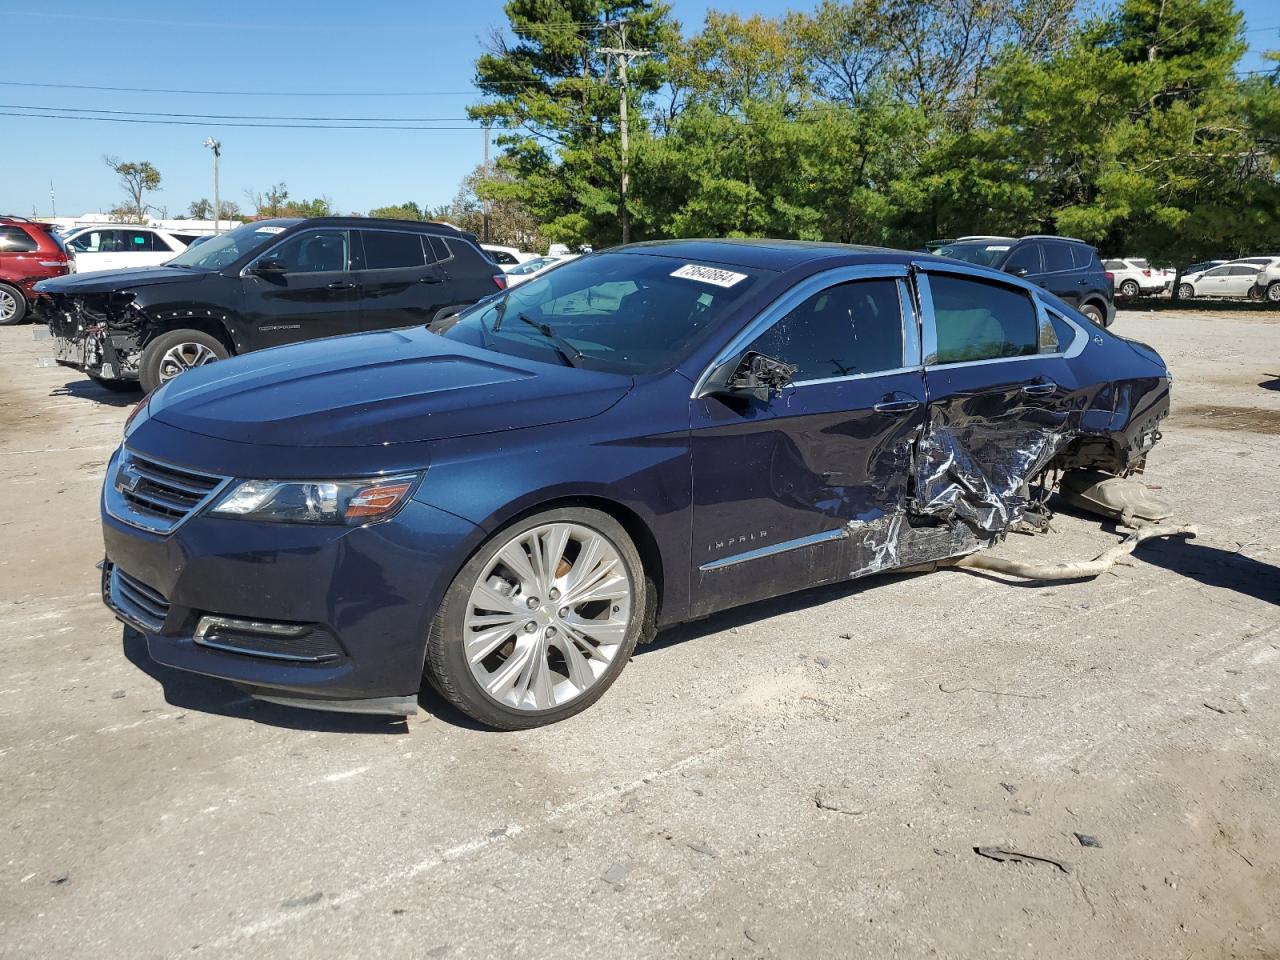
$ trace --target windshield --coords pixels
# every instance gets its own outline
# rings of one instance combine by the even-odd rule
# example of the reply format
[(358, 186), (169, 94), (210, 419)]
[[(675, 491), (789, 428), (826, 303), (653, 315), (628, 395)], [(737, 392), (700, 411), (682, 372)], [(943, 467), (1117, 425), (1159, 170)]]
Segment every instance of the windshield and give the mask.
[(691, 263), (660, 256), (604, 253), (575, 260), (525, 282), (462, 313), (442, 336), (507, 354), (590, 369), (632, 374), (650, 374), (672, 369), (768, 271)]
[(982, 266), (995, 266), (1011, 248), (1011, 243), (966, 242), (958, 243), (943, 245), (934, 252), (938, 255), (951, 258)]
[(246, 224), (190, 247), (168, 261), (167, 265), (208, 270), (220, 270), (272, 240), (290, 226), (291, 222), (272, 222), (267, 221)]

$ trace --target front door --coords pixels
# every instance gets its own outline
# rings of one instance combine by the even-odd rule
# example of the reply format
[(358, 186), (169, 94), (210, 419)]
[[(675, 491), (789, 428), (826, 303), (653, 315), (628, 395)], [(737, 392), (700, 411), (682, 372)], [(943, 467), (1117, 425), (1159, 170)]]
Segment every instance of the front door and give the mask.
[(363, 245), (363, 268), (358, 275), (361, 291), (361, 326), (365, 331), (428, 324), (440, 309), (452, 303), (447, 275), (437, 262), (427, 236), (420, 233), (379, 228), (354, 231)]
[(907, 305), (905, 280), (846, 267), (812, 279), (765, 312), (726, 352), (730, 360), (753, 351), (797, 366), (792, 383), (768, 399), (724, 393), (696, 397), (690, 402), (694, 490), (692, 600), (694, 615), (853, 575), (849, 542), (886, 528), (905, 501), (913, 445), (922, 422), (924, 397), (914, 313)]
[(1025, 289), (931, 264), (918, 281), (921, 299), (928, 414), (918, 456), (913, 513), (946, 523), (955, 520), (978, 537), (1005, 530), (1026, 502), (1026, 485), (1055, 454), (1069, 414), (1068, 399), (1077, 389), (1070, 364), (1064, 361), (1055, 328)]
[(352, 267), (351, 230), (327, 228), (301, 231), (262, 253), (255, 261), (267, 259), (280, 260), (285, 266), (285, 273), (261, 277), (252, 273), (252, 264), (243, 272), (245, 324), (251, 338), (248, 349), (259, 349), (298, 341), (358, 332), (360, 325), (357, 303), (358, 289)]

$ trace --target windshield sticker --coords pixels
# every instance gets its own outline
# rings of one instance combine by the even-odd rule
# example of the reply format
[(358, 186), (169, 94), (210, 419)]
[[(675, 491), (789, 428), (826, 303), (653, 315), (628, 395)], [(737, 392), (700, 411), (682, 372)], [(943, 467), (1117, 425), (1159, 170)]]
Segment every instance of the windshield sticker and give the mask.
[(747, 275), (726, 270), (698, 265), (688, 264), (672, 272), (669, 276), (693, 280), (711, 284), (722, 287), (731, 287), (747, 277)]
[(985, 249), (988, 251), (1006, 251), (1010, 249), (1010, 245), (988, 245)]
[(263, 226), (255, 229), (255, 233), (272, 234), (272, 235), (282, 233), (286, 228), (275, 226)]

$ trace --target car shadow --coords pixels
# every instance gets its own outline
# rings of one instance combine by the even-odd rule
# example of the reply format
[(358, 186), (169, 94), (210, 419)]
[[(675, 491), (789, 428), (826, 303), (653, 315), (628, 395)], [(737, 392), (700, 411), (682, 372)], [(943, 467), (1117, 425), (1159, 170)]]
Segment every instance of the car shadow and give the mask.
[(89, 379), (75, 381), (71, 381), (50, 391), (50, 396), (63, 396), (92, 401), (106, 405), (118, 407), (136, 406), (143, 396), (140, 386), (136, 391), (117, 392), (111, 391)]
[(140, 670), (160, 683), (167, 703), (176, 708), (245, 720), (285, 729), (329, 733), (364, 734), (408, 734), (406, 718), (402, 717), (342, 713), (296, 708), (256, 700), (239, 687), (227, 681), (175, 669), (159, 664), (150, 657), (143, 635), (129, 627), (123, 627), (122, 647), (125, 657)]
[(1280, 389), (1280, 375), (1266, 374), (1270, 378), (1259, 383), (1258, 386), (1264, 389), (1276, 391)]

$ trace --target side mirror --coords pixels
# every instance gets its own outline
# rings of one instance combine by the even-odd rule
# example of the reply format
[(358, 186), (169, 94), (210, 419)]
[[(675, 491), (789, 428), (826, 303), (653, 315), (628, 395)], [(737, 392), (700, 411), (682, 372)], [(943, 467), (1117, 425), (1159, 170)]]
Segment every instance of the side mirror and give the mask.
[(1031, 272), (1025, 267), (1019, 265), (1017, 266), (1010, 266), (1005, 268), (1005, 272), (1009, 273), (1020, 278), (1025, 278)]
[(264, 258), (254, 263), (250, 270), (252, 274), (266, 278), (277, 278), (287, 273), (287, 265), (281, 260), (273, 258)]
[(726, 383), (727, 391), (737, 394), (746, 393), (766, 402), (771, 395), (780, 395), (783, 388), (790, 384), (798, 367), (753, 351), (746, 354)]

